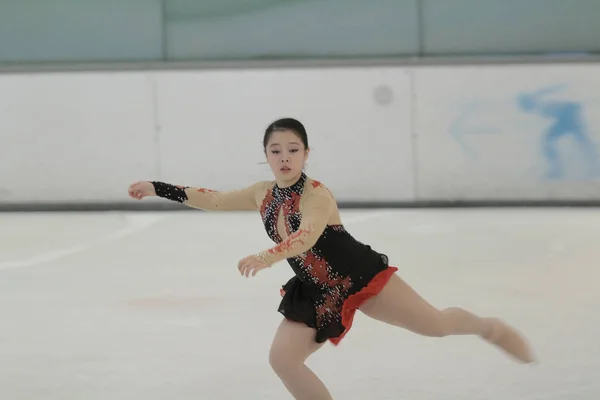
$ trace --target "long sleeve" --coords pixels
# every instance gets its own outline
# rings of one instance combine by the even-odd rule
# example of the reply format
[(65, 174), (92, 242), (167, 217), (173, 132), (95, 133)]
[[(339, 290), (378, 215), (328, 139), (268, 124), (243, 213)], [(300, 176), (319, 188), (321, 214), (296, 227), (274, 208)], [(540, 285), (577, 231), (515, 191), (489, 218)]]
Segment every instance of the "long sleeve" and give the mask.
[(226, 211), (257, 210), (259, 206), (257, 200), (264, 185), (262, 181), (242, 189), (227, 191), (217, 191), (210, 189), (194, 187), (188, 187), (173, 185), (161, 182), (153, 182), (157, 196), (182, 203), (187, 206), (194, 208), (210, 211)]
[(329, 191), (325, 189), (319, 189), (308, 194), (300, 211), (302, 216), (299, 229), (277, 245), (269, 249), (259, 253), (259, 257), (271, 264), (302, 254), (314, 246), (326, 227), (335, 202)]

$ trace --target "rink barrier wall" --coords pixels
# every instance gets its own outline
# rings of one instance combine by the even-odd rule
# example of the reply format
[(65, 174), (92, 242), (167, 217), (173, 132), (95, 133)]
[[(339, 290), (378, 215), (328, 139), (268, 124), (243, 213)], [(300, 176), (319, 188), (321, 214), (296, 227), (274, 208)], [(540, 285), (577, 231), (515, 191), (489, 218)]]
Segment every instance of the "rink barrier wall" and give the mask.
[(298, 118), (306, 124), (312, 149), (306, 172), (331, 188), (342, 207), (381, 207), (521, 205), (600, 205), (600, 153), (597, 149), (600, 124), (600, 65), (595, 63), (546, 64), (395, 66), (333, 66), (325, 68), (272, 68), (188, 70), (16, 72), (0, 74), (0, 167), (4, 172), (0, 181), (0, 210), (144, 210), (183, 209), (161, 199), (138, 202), (127, 198), (126, 187), (135, 180), (158, 180), (222, 190), (244, 187), (257, 180), (272, 179), (262, 151), (262, 133), (269, 122), (284, 115)]

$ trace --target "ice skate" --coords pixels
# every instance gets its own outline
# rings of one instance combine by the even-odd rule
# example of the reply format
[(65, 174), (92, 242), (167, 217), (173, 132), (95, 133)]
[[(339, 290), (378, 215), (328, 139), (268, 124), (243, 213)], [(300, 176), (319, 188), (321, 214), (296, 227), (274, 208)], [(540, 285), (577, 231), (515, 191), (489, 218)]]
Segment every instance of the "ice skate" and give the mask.
[(533, 363), (535, 360), (530, 347), (523, 336), (513, 328), (497, 318), (486, 318), (485, 321), (489, 324), (490, 330), (484, 335), (482, 335), (483, 339), (495, 345), (503, 350), (514, 358), (523, 363)]

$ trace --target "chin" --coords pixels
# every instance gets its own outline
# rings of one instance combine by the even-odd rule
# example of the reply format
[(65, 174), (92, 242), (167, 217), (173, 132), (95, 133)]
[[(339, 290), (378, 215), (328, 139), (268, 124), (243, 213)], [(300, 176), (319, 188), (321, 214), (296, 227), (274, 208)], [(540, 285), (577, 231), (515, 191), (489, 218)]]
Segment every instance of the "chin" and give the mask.
[(300, 171), (294, 170), (284, 171), (278, 170), (276, 174), (276, 176), (277, 176), (283, 179), (290, 179), (299, 175), (300, 175)]

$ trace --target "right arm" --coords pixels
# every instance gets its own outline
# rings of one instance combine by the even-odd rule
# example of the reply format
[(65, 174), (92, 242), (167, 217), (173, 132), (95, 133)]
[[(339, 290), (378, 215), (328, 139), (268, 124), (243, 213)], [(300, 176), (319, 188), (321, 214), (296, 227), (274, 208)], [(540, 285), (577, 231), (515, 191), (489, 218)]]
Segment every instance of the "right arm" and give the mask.
[(259, 207), (258, 199), (265, 185), (264, 182), (259, 182), (245, 188), (231, 191), (217, 191), (203, 188), (179, 186), (157, 181), (151, 181), (157, 196), (181, 203), (190, 207), (210, 211), (227, 211), (250, 210), (257, 210)]

